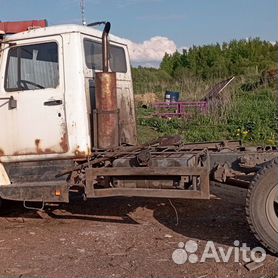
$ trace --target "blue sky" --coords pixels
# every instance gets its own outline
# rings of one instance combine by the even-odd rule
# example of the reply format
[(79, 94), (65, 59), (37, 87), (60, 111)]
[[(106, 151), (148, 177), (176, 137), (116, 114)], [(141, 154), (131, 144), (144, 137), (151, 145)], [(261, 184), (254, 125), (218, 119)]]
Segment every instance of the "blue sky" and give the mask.
[[(165, 43), (165, 50), (169, 50), (173, 48), (173, 42), (177, 49), (193, 45), (199, 45), (245, 38), (252, 37), (259, 37), (266, 40), (273, 41), (277, 41), (277, 4), (276, 0), (85, 0), (86, 7), (85, 14), (87, 23), (102, 20), (109, 20), (112, 24), (112, 32), (118, 36), (126, 38), (134, 43), (135, 50), (145, 41), (148, 47), (152, 47), (151, 38), (157, 38), (154, 50), (158, 47), (160, 37), (164, 38), (161, 44), (162, 49)], [(50, 25), (65, 23), (80, 23), (80, 11), (79, 0), (0, 0), (1, 13), (0, 20), (5, 21), (46, 18)], [(145, 61), (151, 61), (150, 57)], [(166, 37), (169, 42), (167, 45)]]

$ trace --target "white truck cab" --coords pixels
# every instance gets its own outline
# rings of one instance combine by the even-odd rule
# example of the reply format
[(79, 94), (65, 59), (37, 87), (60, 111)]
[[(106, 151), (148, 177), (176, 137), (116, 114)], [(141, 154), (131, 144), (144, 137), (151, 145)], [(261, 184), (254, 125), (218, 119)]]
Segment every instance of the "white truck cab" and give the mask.
[[(61, 25), (42, 28), (38, 28), (7, 36), (2, 40), (0, 56), (0, 163), (62, 159), (77, 159), (89, 157), (94, 147), (93, 112), (95, 108), (95, 73), (102, 71), (102, 32), (91, 27), (76, 25)], [(132, 80), (128, 50), (124, 40), (112, 35), (109, 40), (109, 71), (116, 72), (117, 107), (119, 108), (119, 139), (121, 144), (136, 145), (136, 127)]]

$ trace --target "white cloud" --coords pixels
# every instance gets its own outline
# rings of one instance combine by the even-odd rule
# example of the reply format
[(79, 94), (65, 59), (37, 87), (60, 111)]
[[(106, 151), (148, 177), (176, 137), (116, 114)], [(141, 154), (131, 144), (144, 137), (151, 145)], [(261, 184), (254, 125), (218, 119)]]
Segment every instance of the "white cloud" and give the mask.
[(145, 41), (142, 43), (136, 43), (129, 40), (126, 40), (127, 44), (128, 44), (130, 56), (133, 63), (140, 63), (145, 64), (149, 63), (160, 62), (166, 53), (171, 54), (173, 54), (177, 49), (175, 42), (171, 40), (166, 37), (159, 36), (155, 36), (150, 39)]

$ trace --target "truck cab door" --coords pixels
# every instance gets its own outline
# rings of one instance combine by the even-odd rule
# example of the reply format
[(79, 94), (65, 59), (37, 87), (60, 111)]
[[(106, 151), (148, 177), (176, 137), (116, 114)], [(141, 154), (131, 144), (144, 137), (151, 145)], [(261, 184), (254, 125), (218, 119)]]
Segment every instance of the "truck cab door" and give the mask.
[[(0, 124), (1, 128), (0, 137), (0, 156), (19, 156), (36, 155), (42, 157), (48, 154), (59, 154), (68, 152), (68, 140), (65, 113), (64, 80), (62, 36), (53, 36), (46, 39), (40, 38), (24, 40), (16, 42), (16, 45), (4, 51), (1, 69), (0, 108)], [(8, 104), (11, 103), (8, 98), (13, 99), (12, 106)]]

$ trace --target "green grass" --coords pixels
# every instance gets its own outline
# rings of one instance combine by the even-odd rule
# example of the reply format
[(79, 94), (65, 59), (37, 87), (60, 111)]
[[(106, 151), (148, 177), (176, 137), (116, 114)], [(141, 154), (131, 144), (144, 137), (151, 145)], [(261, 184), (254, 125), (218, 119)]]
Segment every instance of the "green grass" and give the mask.
[(159, 137), (179, 134), (184, 138), (184, 142), (198, 142), (207, 141), (230, 140), (242, 140), (248, 144), (254, 145), (258, 144), (263, 145), (277, 145), (277, 115), (276, 92), (269, 89), (261, 89), (253, 92), (248, 92), (238, 91), (233, 98), (232, 104), (227, 108), (221, 108), (217, 111), (209, 115), (196, 115), (190, 119), (174, 119), (168, 120), (152, 116), (154, 111), (151, 109), (143, 109), (141, 108), (137, 110), (138, 122), (138, 128), (139, 142), (144, 143)]

